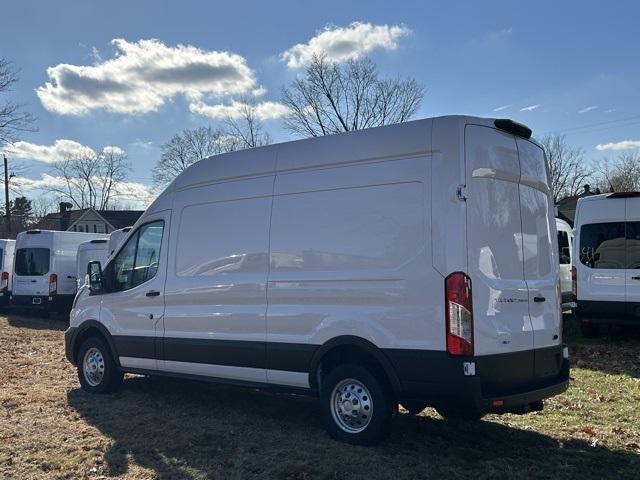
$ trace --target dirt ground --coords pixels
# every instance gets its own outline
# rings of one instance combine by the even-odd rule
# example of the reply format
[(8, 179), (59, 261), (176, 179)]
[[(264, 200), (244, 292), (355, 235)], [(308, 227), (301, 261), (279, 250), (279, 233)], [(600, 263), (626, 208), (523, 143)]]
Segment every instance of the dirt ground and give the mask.
[(514, 478), (637, 478), (640, 470), (640, 333), (619, 330), (601, 340), (587, 341), (568, 331), (573, 365), (571, 386), (567, 393), (546, 402), (544, 411), (523, 416), (489, 416), (479, 423), (446, 422), (429, 409), (416, 418), (401, 413), (395, 421), (392, 435), (384, 444), (370, 449), (332, 442), (321, 427), (316, 399), (201, 383), (128, 375), (121, 392), (106, 396), (92, 396), (80, 391), (74, 368), (64, 360), (63, 332), (66, 327), (62, 321), (9, 314), (0, 316), (0, 478), (27, 480), (32, 478), (223, 479), (266, 478), (289, 479), (319, 479)]

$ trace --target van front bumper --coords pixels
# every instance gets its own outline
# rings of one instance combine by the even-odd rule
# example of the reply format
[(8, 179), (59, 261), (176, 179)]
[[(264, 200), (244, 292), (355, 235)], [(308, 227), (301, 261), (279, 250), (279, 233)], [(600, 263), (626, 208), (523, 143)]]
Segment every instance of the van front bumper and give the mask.
[(483, 413), (524, 413), (530, 410), (534, 410), (541, 400), (557, 395), (565, 391), (569, 384), (570, 362), (563, 354), (567, 351), (561, 346), (528, 351), (475, 357), (453, 357), (444, 352), (414, 352), (412, 361), (404, 349), (400, 355), (388, 354), (393, 365), (400, 376), (401, 390), (398, 394), (399, 400), (422, 401), (434, 407), (445, 406), (471, 410)]
[(75, 295), (59, 295), (48, 296), (36, 295), (11, 295), (10, 300), (11, 307), (25, 308), (43, 311), (60, 312), (65, 312), (70, 311), (72, 306)]

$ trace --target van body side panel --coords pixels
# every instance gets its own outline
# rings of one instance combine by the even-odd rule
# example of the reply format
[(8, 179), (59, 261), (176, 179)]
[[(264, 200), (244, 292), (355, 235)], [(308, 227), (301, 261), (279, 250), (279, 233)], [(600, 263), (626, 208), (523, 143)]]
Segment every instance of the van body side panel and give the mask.
[[(532, 351), (534, 347), (533, 331), (528, 309), (528, 290), (524, 275), (523, 259), (525, 246), (523, 241), (519, 183), (521, 175), (517, 146), (514, 136), (485, 126), (467, 125), (465, 137), (467, 184), (467, 231), (469, 271), (472, 281), (475, 355), (486, 355), (520, 351)], [(533, 372), (533, 353), (529, 353), (530, 367), (527, 371)]]
[[(430, 242), (426, 241), (430, 224), (430, 155), (412, 157), (277, 175), (271, 227), (271, 242), (267, 324), (268, 368), (276, 361), (279, 369), (298, 371), (298, 359), (304, 359), (308, 349), (290, 349), (289, 344), (319, 346), (335, 337), (346, 335), (364, 338), (380, 348), (443, 349), (443, 329), (438, 307), (442, 302), (441, 278), (431, 267)], [(286, 358), (294, 365), (287, 369)]]
[(274, 177), (266, 176), (257, 178), (220, 183), (185, 189), (175, 193), (173, 207), (177, 227), (172, 232), (168, 274), (165, 289), (165, 304), (163, 354), (158, 368), (169, 372), (199, 375), (209, 371), (214, 376), (227, 377), (222, 366), (244, 368), (250, 370), (233, 370), (244, 380), (265, 382), (266, 290), (268, 262), (269, 228)]
[(538, 349), (559, 345), (561, 341), (561, 300), (559, 296), (559, 256), (557, 248), (557, 232), (546, 164), (542, 148), (527, 140), (516, 138), (521, 168), (520, 195), (524, 264), (524, 275), (529, 293), (528, 309), (533, 330), (534, 347)]

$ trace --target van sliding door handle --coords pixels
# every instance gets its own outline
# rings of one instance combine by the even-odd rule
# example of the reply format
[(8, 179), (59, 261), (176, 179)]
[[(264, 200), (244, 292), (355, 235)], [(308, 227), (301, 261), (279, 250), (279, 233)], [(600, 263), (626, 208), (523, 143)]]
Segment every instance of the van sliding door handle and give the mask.
[(640, 280), (640, 276), (635, 276), (630, 278), (634, 279), (632, 280)]
[(160, 293), (159, 291), (151, 290), (149, 291), (147, 291), (145, 295), (148, 297), (155, 297), (160, 295)]
[(538, 303), (545, 302), (546, 300), (546, 298), (541, 296), (538, 296), (534, 297), (534, 302)]

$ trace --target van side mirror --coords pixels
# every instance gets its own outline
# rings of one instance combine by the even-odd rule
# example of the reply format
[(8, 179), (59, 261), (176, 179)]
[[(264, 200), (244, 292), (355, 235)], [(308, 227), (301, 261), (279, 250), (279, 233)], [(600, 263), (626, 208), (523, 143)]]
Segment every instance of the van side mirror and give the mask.
[(88, 263), (87, 270), (87, 274), (89, 278), (89, 285), (91, 292), (95, 292), (95, 293), (103, 291), (103, 283), (101, 263), (98, 261), (92, 261)]

